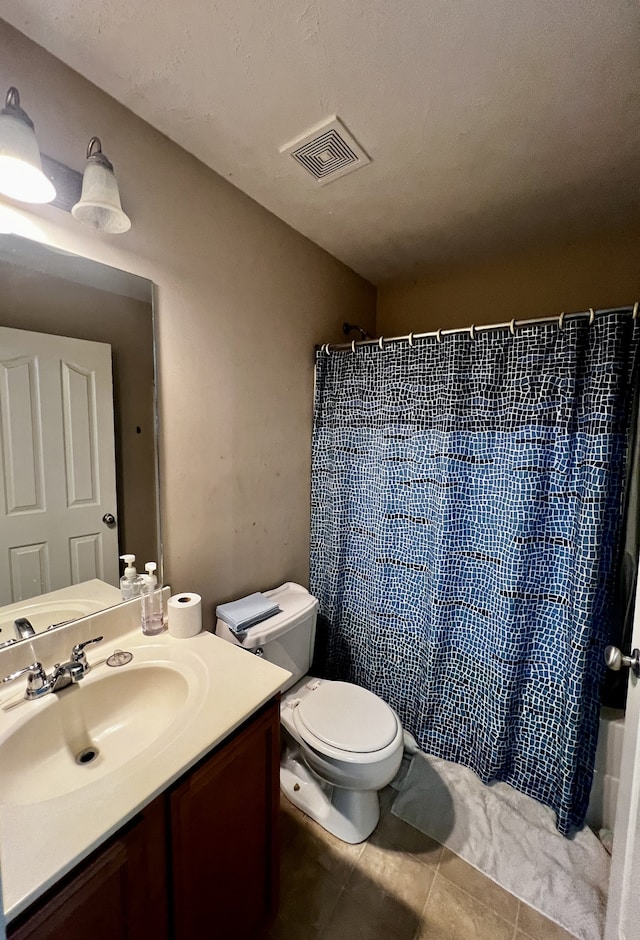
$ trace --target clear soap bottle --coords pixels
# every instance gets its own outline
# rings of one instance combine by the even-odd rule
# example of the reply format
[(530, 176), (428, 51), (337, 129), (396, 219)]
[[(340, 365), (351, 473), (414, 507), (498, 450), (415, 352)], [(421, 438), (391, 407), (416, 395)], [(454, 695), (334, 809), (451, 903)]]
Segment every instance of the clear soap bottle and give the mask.
[(141, 576), (137, 574), (136, 568), (134, 567), (135, 555), (131, 554), (125, 554), (119, 557), (125, 562), (125, 568), (124, 573), (120, 580), (120, 584), (121, 596), (124, 601), (129, 600), (140, 595), (142, 584), (142, 580)]
[(163, 612), (162, 589), (155, 574), (157, 567), (156, 562), (147, 562), (145, 566), (146, 574), (141, 576), (142, 584), (141, 598), (142, 602), (142, 615), (141, 626), (143, 634), (151, 636), (159, 634), (163, 629)]

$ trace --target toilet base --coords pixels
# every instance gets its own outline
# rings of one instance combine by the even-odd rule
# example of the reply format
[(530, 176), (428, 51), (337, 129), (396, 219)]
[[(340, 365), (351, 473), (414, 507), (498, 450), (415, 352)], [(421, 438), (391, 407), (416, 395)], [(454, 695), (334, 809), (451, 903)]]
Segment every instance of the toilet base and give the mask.
[(292, 748), (285, 756), (280, 767), (280, 788), (290, 802), (329, 832), (344, 842), (355, 844), (366, 840), (371, 834), (379, 821), (380, 811), (377, 791), (350, 790), (330, 785), (321, 780), (308, 769), (298, 748)]

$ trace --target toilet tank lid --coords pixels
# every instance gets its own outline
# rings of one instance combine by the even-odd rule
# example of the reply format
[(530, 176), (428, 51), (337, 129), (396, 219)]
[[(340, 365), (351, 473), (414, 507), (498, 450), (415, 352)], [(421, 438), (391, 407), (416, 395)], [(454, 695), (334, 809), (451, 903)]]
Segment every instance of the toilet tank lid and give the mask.
[(242, 643), (243, 648), (252, 649), (262, 645), (286, 633), (304, 619), (316, 613), (319, 603), (303, 586), (292, 582), (287, 582), (281, 586), (263, 593), (280, 606), (281, 612), (248, 629)]

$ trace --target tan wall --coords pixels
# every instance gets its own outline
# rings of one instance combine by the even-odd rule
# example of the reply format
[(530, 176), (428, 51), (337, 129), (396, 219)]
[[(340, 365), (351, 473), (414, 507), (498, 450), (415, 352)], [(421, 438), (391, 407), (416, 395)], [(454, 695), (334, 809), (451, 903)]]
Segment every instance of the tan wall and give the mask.
[(203, 594), (206, 620), (211, 621), (213, 604), (290, 579), (308, 581), (310, 446), (314, 343), (342, 340), (341, 323), (350, 318), (372, 331), (375, 323), (375, 288), (259, 206), (84, 79), (0, 21), (0, 87), (17, 86), (25, 108), (34, 121), (42, 152), (80, 170), (89, 137), (98, 134), (119, 178), (124, 207), (134, 222), (130, 234), (105, 237), (79, 226), (70, 216), (48, 206), (29, 216), (39, 224), (43, 240), (151, 279), (157, 284), (161, 442), (161, 481), (166, 577), (174, 590), (193, 590)]
[(140, 566), (157, 557), (157, 540), (155, 520), (155, 458), (153, 417), (153, 352), (152, 311), (149, 304), (5, 262), (0, 262), (0, 326), (110, 343), (112, 354), (117, 491), (118, 540), (121, 552), (135, 552)]
[(555, 247), (533, 250), (480, 263), (442, 268), (420, 279), (388, 284), (378, 289), (377, 333), (389, 336), (449, 327), (457, 327), (555, 315), (565, 312), (630, 304), (640, 299), (640, 236), (605, 233), (601, 239)]

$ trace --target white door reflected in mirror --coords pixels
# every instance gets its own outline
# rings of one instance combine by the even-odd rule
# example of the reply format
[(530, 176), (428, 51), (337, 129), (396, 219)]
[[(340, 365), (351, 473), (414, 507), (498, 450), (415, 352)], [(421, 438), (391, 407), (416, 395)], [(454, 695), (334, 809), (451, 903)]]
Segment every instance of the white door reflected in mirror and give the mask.
[(111, 348), (108, 344), (0, 327), (0, 438), (2, 457), (0, 464), (0, 490), (5, 497), (0, 509), (0, 551), (9, 561), (8, 567), (0, 566), (0, 605), (7, 605), (73, 584), (97, 578), (117, 587), (119, 578), (117, 525), (105, 523), (116, 507), (116, 486)]

